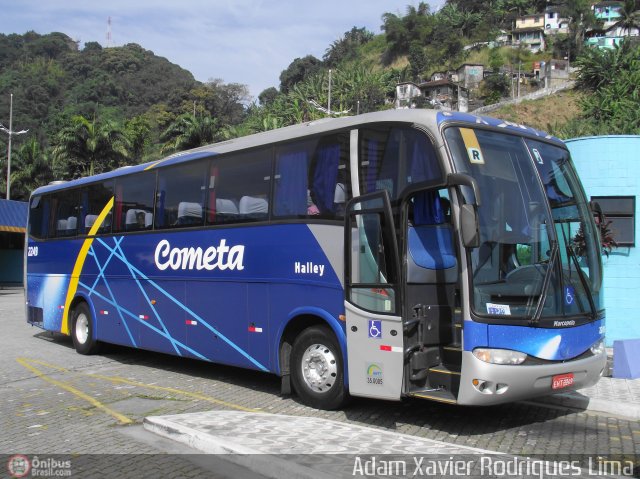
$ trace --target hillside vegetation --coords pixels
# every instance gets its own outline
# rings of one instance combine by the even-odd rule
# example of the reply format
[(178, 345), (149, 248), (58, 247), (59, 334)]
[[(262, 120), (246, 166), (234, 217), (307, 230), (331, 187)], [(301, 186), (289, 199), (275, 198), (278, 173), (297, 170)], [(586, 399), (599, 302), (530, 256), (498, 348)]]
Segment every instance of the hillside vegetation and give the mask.
[[(82, 49), (64, 33), (36, 34), (0, 34), (0, 121), (8, 124), (9, 94), (14, 94), (14, 129), (28, 128), (30, 133), (15, 138), (12, 165), (12, 199), (25, 199), (34, 188), (54, 179), (70, 179), (150, 160), (175, 151), (337, 114), (351, 115), (392, 107), (398, 81), (427, 81), (433, 72), (452, 70), (465, 62), (483, 63), (494, 73), (483, 81), (478, 96), (485, 103), (495, 102), (510, 94), (510, 68), (518, 64), (523, 71), (530, 70), (534, 61), (558, 58), (570, 51), (572, 65), (579, 67), (576, 92), (566, 92), (550, 98), (500, 109), (491, 114), (544, 129), (562, 137), (604, 133), (640, 133), (640, 47), (629, 41), (622, 48), (609, 51), (583, 50), (584, 33), (595, 24), (588, 1), (560, 0), (563, 15), (572, 20), (568, 34), (549, 38), (547, 50), (533, 55), (523, 48), (490, 47), (491, 41), (519, 15), (544, 11), (547, 1), (498, 0), (492, 3), (475, 0), (447, 0), (443, 8), (433, 13), (425, 2), (406, 8), (405, 14), (381, 12), (382, 35), (355, 26), (328, 46), (321, 60), (311, 55), (296, 59), (280, 74), (280, 84), (262, 91), (257, 99), (251, 99), (246, 86), (217, 79), (204, 83), (195, 81), (191, 73), (135, 44), (105, 49), (95, 42), (86, 43)], [(625, 0), (630, 22), (638, 20), (638, 0)], [(1, 160), (0, 195), (5, 189), (6, 161)], [(326, 110), (331, 80), (331, 112)], [(0, 147), (6, 146), (6, 135), (0, 135)]]

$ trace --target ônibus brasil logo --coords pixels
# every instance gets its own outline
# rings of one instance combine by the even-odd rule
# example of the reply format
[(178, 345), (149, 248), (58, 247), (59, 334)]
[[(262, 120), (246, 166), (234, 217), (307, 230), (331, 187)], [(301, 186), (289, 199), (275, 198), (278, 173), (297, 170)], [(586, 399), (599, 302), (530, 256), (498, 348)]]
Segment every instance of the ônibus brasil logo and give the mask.
[(21, 478), (27, 476), (31, 469), (31, 464), (28, 457), (21, 454), (17, 454), (10, 457), (7, 464), (7, 468), (9, 473), (11, 477), (17, 478)]
[(211, 246), (205, 249), (198, 247), (185, 247), (181, 248), (175, 247), (172, 248), (168, 240), (165, 239), (159, 242), (155, 250), (154, 260), (158, 269), (163, 270), (170, 268), (173, 270), (206, 270), (210, 271), (215, 269), (224, 270), (243, 270), (244, 245), (226, 246), (226, 239), (221, 239), (218, 246)]

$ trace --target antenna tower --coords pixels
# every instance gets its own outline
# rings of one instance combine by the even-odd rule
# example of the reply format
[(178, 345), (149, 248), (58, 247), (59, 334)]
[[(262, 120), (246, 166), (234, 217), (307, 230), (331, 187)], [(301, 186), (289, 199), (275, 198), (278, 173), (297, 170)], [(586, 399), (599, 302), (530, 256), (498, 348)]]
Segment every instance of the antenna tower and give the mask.
[(108, 26), (106, 34), (106, 47), (108, 48), (113, 46), (112, 37), (111, 22), (111, 18), (109, 15), (107, 23)]

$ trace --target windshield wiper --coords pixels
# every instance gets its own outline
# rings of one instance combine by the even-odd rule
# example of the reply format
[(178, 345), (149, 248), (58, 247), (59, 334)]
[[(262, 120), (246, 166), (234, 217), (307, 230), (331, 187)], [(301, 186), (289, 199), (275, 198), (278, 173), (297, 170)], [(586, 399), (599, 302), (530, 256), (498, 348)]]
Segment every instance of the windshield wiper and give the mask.
[(536, 309), (529, 321), (530, 326), (535, 326), (539, 321), (546, 302), (548, 291), (551, 280), (552, 272), (555, 268), (559, 250), (558, 241), (554, 241), (550, 254), (549, 260), (547, 264), (547, 270), (544, 277), (542, 287), (536, 308)]

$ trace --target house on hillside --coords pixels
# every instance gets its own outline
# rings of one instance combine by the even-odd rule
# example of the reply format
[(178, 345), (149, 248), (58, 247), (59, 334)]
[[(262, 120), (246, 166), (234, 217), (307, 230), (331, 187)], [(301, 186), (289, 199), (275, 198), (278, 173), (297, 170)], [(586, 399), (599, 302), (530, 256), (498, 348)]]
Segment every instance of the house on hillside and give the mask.
[(415, 108), (416, 104), (415, 105), (414, 99), (422, 95), (421, 91), (419, 87), (416, 83), (412, 82), (401, 82), (396, 85), (396, 92), (395, 107), (396, 109)]
[(540, 62), (539, 79), (544, 82), (544, 88), (552, 88), (569, 80), (569, 64), (568, 60), (551, 59), (551, 60), (544, 62)]
[(604, 22), (604, 28), (606, 29), (610, 27), (621, 18), (620, 10), (623, 6), (623, 3), (618, 1), (603, 1), (594, 4), (592, 7), (593, 13), (597, 20)]
[(523, 46), (534, 52), (544, 50), (546, 46), (544, 35), (545, 27), (545, 13), (526, 15), (516, 18), (515, 22), (515, 26), (512, 32), (513, 42), (513, 46)]
[(592, 8), (595, 16), (602, 23), (601, 27), (589, 30), (586, 34), (585, 45), (592, 47), (611, 49), (619, 45), (624, 41), (625, 37), (634, 36), (638, 36), (640, 32), (637, 27), (629, 28), (622, 27), (616, 23), (622, 18), (620, 11), (623, 6), (622, 2), (612, 1), (604, 1), (595, 4)]
[(484, 65), (478, 64), (464, 63), (456, 70), (457, 82), (466, 89), (474, 89), (478, 88), (480, 83), (484, 77)]
[(468, 109), (468, 89), (461, 85), (452, 81), (451, 79), (442, 79), (423, 83), (419, 85), (422, 94), (435, 109), (439, 109), (451, 111), (461, 111), (466, 112)]
[(561, 16), (561, 11), (560, 7), (554, 6), (550, 6), (545, 9), (544, 16), (544, 24), (545, 34), (549, 34), (568, 33), (570, 20)]

